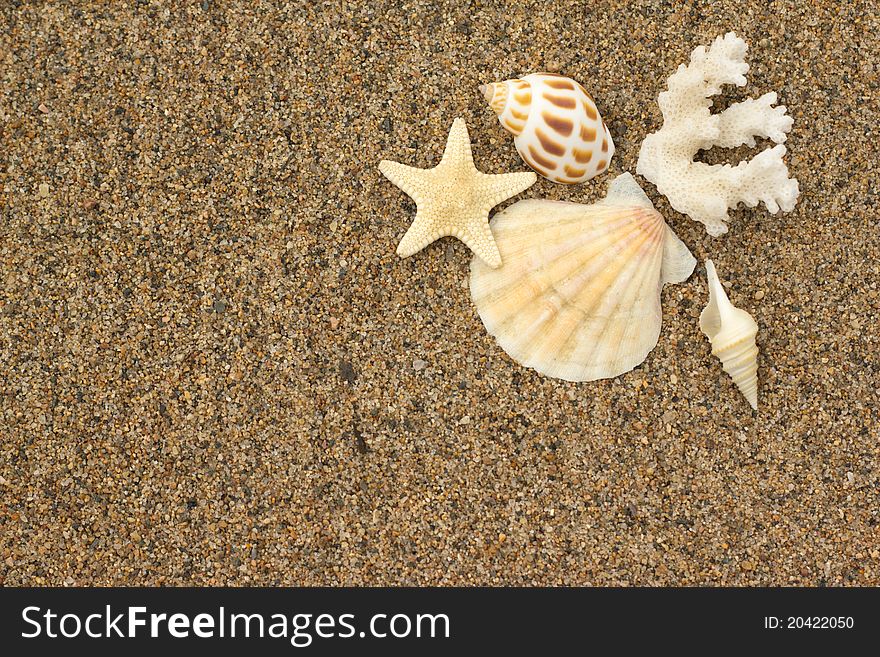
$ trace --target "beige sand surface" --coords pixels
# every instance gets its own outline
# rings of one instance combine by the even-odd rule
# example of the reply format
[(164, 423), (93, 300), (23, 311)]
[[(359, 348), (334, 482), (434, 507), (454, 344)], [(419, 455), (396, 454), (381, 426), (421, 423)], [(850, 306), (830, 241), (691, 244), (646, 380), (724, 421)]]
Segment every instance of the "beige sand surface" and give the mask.
[[(875, 2), (584, 2), (530, 3), (264, 2), (0, 3), (0, 584), (551, 584), (880, 585), (880, 391), (878, 173), (878, 18)], [(524, 169), (509, 138), (476, 90), (478, 84), (543, 69), (571, 74), (592, 92), (618, 144), (609, 173), (578, 187), (562, 187), (542, 180), (521, 196), (586, 201), (598, 198), (613, 175), (634, 170), (640, 141), (660, 124), (656, 95), (694, 47), (733, 29), (750, 43), (750, 86), (718, 99), (722, 103), (775, 89), (795, 120), (787, 160), (803, 191), (797, 209), (786, 216), (739, 208), (726, 237), (712, 238), (643, 183), (659, 209), (701, 262), (689, 282), (664, 291), (664, 325), (659, 344), (641, 367), (613, 380), (578, 385), (544, 378), (513, 363), (484, 331), (466, 291), (470, 253), (450, 237), (403, 261), (393, 253), (416, 207), (376, 170), (383, 157), (426, 168), (437, 163), (453, 118), (467, 118), (478, 168), (494, 173)], [(713, 257), (735, 303), (751, 311), (761, 325), (761, 409), (753, 414), (711, 354), (697, 322), (707, 296), (703, 259)], [(710, 162), (749, 154), (744, 150), (710, 155)]]

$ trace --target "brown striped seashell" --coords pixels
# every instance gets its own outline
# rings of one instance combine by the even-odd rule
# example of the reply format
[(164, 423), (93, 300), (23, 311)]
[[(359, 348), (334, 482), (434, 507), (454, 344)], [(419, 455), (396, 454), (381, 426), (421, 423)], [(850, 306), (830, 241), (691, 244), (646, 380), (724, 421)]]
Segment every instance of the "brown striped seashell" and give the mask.
[(572, 79), (552, 73), (535, 73), (516, 79), (482, 85), (480, 89), (489, 105), (498, 116), (501, 125), (513, 135), (516, 147), (523, 160), (539, 174), (554, 182), (571, 184), (583, 182), (607, 170), (615, 149), (611, 136), (591, 97), (581, 85)]

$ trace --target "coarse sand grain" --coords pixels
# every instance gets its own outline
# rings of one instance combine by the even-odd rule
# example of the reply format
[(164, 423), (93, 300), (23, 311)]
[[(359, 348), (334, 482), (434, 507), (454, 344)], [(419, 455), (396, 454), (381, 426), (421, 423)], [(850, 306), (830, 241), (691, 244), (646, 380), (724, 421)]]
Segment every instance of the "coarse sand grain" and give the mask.
[[(880, 585), (880, 379), (877, 119), (880, 23), (875, 2), (320, 2), (206, 2), (0, 3), (0, 583), (7, 585), (503, 585)], [(403, 261), (394, 254), (416, 206), (376, 169), (383, 157), (423, 168), (437, 164), (454, 117), (467, 119), (477, 168), (488, 173), (526, 170), (477, 85), (539, 70), (563, 72), (583, 83), (596, 100), (618, 147), (609, 172), (573, 188), (540, 181), (519, 197), (594, 201), (614, 175), (634, 170), (641, 140), (661, 123), (656, 97), (692, 49), (732, 29), (749, 43), (749, 85), (715, 98), (716, 107), (775, 89), (794, 120), (786, 159), (803, 192), (793, 213), (775, 215), (743, 207), (731, 212), (730, 234), (713, 239), (639, 178), (658, 209), (701, 262), (689, 282), (665, 288), (663, 334), (644, 364), (616, 379), (578, 385), (549, 379), (514, 364), (484, 331), (467, 291), (470, 252), (448, 237)], [(697, 322), (707, 298), (704, 259), (716, 261), (732, 300), (760, 322), (760, 410), (754, 414), (723, 372)], [(751, 150), (707, 152), (708, 162), (737, 161)]]

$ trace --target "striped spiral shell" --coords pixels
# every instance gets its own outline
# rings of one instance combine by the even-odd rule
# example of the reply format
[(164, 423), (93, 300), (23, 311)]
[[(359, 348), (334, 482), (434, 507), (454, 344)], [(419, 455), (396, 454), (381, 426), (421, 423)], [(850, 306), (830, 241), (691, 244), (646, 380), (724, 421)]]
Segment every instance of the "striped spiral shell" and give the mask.
[(580, 84), (570, 78), (550, 73), (535, 73), (522, 78), (482, 85), (480, 89), (504, 128), (514, 135), (516, 148), (524, 161), (539, 174), (555, 182), (572, 184), (583, 182), (605, 171), (615, 150), (611, 136), (592, 99)]

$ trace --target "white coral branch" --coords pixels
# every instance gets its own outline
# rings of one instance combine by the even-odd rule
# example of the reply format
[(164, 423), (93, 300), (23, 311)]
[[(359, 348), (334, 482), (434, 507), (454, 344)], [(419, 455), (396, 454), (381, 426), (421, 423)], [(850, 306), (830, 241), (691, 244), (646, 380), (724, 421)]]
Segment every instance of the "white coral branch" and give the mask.
[(788, 178), (788, 169), (782, 159), (786, 151), (784, 146), (779, 145), (735, 166), (698, 164), (692, 160), (698, 151), (716, 146), (730, 148), (745, 145), (755, 147), (755, 137), (768, 138), (778, 144), (784, 142), (792, 126), (792, 118), (786, 114), (786, 106), (773, 106), (777, 99), (775, 91), (735, 104), (719, 114), (712, 114), (710, 97), (719, 93), (724, 84), (745, 85), (749, 67), (744, 60), (747, 44), (732, 32), (716, 39), (708, 50), (701, 45), (693, 51), (688, 65), (682, 64), (667, 82), (667, 90), (659, 95), (658, 101), (664, 120), (661, 130), (647, 136), (641, 148), (636, 172), (653, 182), (674, 208), (705, 224), (708, 234), (719, 235), (727, 232), (728, 210), (741, 202), (751, 207), (762, 201), (770, 212), (791, 211), (799, 193), (797, 180)]
[(787, 115), (785, 106), (773, 106), (777, 98), (776, 92), (769, 92), (757, 99), (749, 99), (733, 105), (718, 115), (718, 135), (713, 146), (732, 148), (745, 144), (751, 147), (756, 146), (755, 137), (769, 138), (776, 144), (784, 143), (793, 123), (793, 119)]

